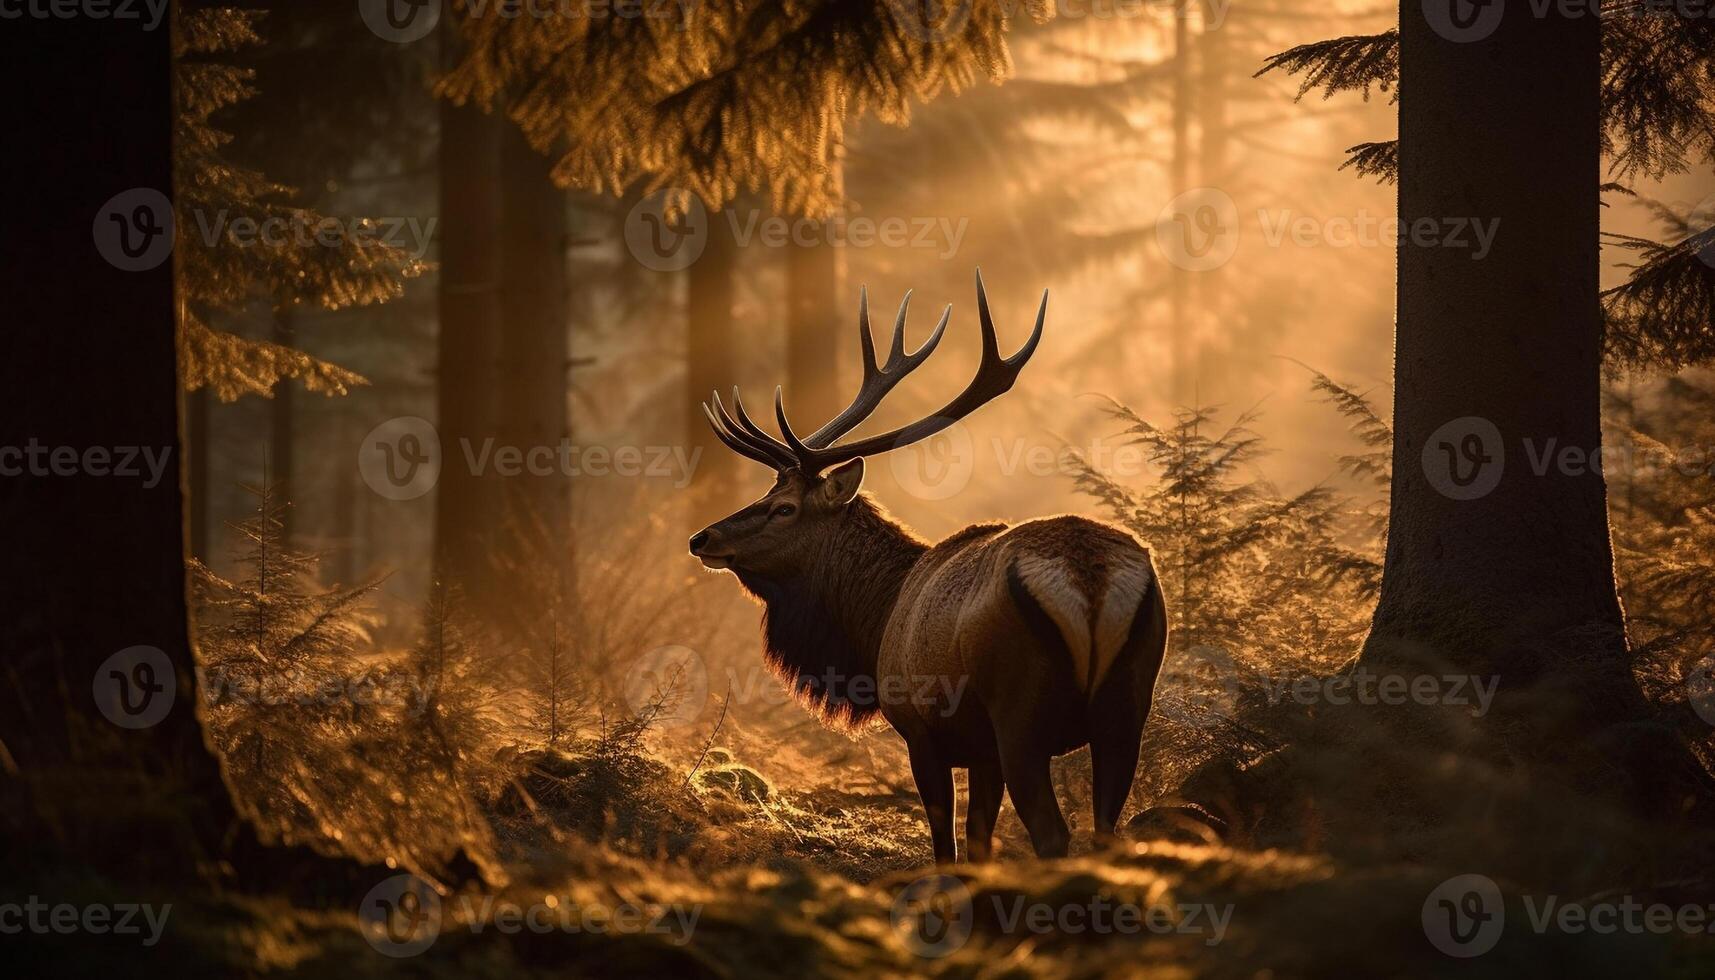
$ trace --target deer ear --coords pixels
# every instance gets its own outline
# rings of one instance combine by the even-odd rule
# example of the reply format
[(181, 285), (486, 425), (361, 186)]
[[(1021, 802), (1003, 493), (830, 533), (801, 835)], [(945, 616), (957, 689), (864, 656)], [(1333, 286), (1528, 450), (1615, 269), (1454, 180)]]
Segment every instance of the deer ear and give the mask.
[(821, 491), (827, 503), (831, 506), (842, 506), (854, 498), (860, 489), (864, 473), (864, 461), (861, 456), (837, 467), (825, 476)]

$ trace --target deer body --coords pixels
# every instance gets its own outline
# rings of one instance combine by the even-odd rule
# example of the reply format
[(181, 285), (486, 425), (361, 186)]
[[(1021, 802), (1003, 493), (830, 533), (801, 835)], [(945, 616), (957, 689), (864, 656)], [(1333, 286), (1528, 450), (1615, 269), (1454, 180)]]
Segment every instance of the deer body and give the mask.
[[(903, 444), (1002, 392), (1034, 347), (1043, 321), (1021, 355), (1001, 361), (978, 278), (986, 356), (977, 381), (944, 412), (923, 424), (840, 448), (830, 444), (872, 410), (879, 397), (934, 347), (941, 331), (909, 358), (903, 354), (903, 306), (887, 368), (876, 368), (864, 313), (866, 383), (853, 407), (805, 441), (793, 435), (778, 395), (776, 405), (784, 442), (771, 440), (749, 421), (735, 395), (736, 418), (716, 402), (710, 418), (729, 447), (777, 467), (778, 481), (759, 501), (692, 537), (692, 550), (710, 568), (730, 569), (764, 605), (765, 656), (772, 669), (827, 721), (858, 724), (880, 714), (904, 739), (929, 822), (937, 862), (955, 860), (953, 768), (969, 770), (966, 849), (971, 859), (988, 859), (1003, 793), (1009, 792), (1040, 856), (1064, 855), (1070, 842), (1049, 774), (1050, 759), (1088, 744), (1092, 751), (1094, 824), (1098, 837), (1111, 836), (1135, 775), (1139, 746), (1168, 636), (1165, 605), (1148, 551), (1125, 530), (1080, 517), (1058, 516), (1016, 524), (978, 524), (931, 545), (892, 519), (860, 486), (864, 453)], [(964, 405), (973, 389), (986, 396)]]

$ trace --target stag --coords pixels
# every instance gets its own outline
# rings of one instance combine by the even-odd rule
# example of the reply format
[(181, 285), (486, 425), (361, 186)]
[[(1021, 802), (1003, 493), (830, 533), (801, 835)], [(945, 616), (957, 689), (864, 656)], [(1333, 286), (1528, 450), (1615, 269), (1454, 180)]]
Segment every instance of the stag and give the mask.
[(765, 661), (826, 723), (853, 726), (880, 715), (904, 738), (939, 864), (955, 861), (953, 769), (968, 769), (966, 858), (988, 860), (1003, 793), (1009, 793), (1039, 857), (1066, 855), (1070, 836), (1051, 783), (1050, 759), (1088, 744), (1092, 750), (1094, 830), (1098, 843), (1110, 839), (1134, 779), (1141, 739), (1167, 640), (1167, 610), (1149, 552), (1128, 531), (1074, 515), (974, 525), (932, 544), (893, 519), (870, 494), (861, 491), (865, 458), (927, 439), (1009, 390), (1042, 338), (1048, 296), (1044, 291), (1034, 330), (1018, 353), (1002, 358), (979, 271), (976, 292), (983, 353), (976, 376), (960, 394), (931, 416), (891, 431), (841, 443), (939, 344), (951, 314), (950, 305), (931, 335), (913, 354), (904, 352), (908, 292), (899, 308), (887, 361), (877, 365), (865, 294), (860, 298), (859, 333), (865, 374), (854, 401), (829, 422), (802, 439), (788, 421), (781, 389), (774, 396), (778, 439), (752, 421), (735, 387), (730, 411), (716, 393), (703, 409), (720, 440), (733, 451), (775, 470), (775, 484), (760, 499), (692, 536), (689, 549), (707, 568), (730, 571), (763, 606)]

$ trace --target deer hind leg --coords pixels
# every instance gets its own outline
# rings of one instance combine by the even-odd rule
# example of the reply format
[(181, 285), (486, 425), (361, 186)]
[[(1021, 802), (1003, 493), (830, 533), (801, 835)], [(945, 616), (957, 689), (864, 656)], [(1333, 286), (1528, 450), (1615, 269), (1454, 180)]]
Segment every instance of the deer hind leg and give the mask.
[(1004, 794), (1005, 786), (999, 762), (992, 761), (971, 765), (968, 770), (968, 794), (966, 828), (966, 858), (973, 862), (986, 862), (993, 858), (993, 834)]
[(940, 864), (953, 864), (956, 858), (954, 831), (954, 788), (951, 767), (942, 762), (937, 752), (924, 741), (908, 742), (908, 750), (913, 777), (923, 804), (930, 827), (935, 863)]
[[(1143, 723), (1135, 704), (1103, 704), (1104, 698), (1098, 697), (1092, 713), (1091, 754), (1093, 777), (1092, 791), (1095, 842), (1099, 846), (1116, 838), (1116, 826), (1133, 784), (1140, 751)], [(1111, 699), (1116, 702), (1129, 699), (1131, 692), (1126, 691)]]
[(1050, 772), (1050, 755), (1046, 750), (1021, 741), (1001, 745), (1001, 767), (1006, 789), (1011, 795), (1015, 808), (1028, 831), (1037, 857), (1062, 857), (1068, 853), (1069, 832), (1055, 795)]

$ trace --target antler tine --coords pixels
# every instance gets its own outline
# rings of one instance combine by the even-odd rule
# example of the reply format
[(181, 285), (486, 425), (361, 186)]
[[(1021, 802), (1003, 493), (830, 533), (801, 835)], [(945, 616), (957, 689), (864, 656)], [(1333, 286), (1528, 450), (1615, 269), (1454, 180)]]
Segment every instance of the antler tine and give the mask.
[(826, 447), (864, 421), (878, 406), (888, 392), (926, 360), (939, 343), (949, 322), (952, 307), (948, 306), (930, 337), (916, 350), (907, 355), (904, 349), (904, 334), (911, 291), (907, 291), (900, 305), (885, 365), (877, 366), (867, 307), (867, 290), (860, 294), (860, 336), (864, 358), (864, 377), (859, 391), (850, 405), (830, 421), (802, 441), (810, 448)]
[[(752, 451), (741, 453), (780, 470), (790, 468), (798, 463), (795, 456), (787, 447), (771, 437), (752, 422), (742, 405), (736, 385), (733, 390), (734, 408), (736, 415), (729, 413), (721, 402), (718, 392), (712, 393), (713, 401), (726, 431), (732, 438), (748, 447)], [(717, 426), (717, 435), (721, 430), (722, 426)]]
[(704, 401), (701, 405), (703, 411), (718, 439), (729, 448), (745, 457), (772, 467), (777, 465), (775, 461), (763, 451), (752, 446), (724, 427), (708, 403)]
[(783, 403), (783, 386), (777, 386), (774, 400), (777, 423), (786, 444), (797, 458), (801, 461), (811, 453), (810, 449), (798, 438), (787, 419)]
[(938, 411), (926, 418), (894, 430), (844, 445), (815, 448), (799, 455), (801, 467), (812, 473), (857, 457), (872, 455), (920, 441), (950, 426), (1010, 389), (1024, 365), (1037, 349), (1044, 329), (1048, 291), (1044, 291), (1032, 335), (1012, 357), (1001, 358), (996, 335), (979, 271), (977, 278), (979, 317), (984, 351), (976, 375), (962, 392)]

